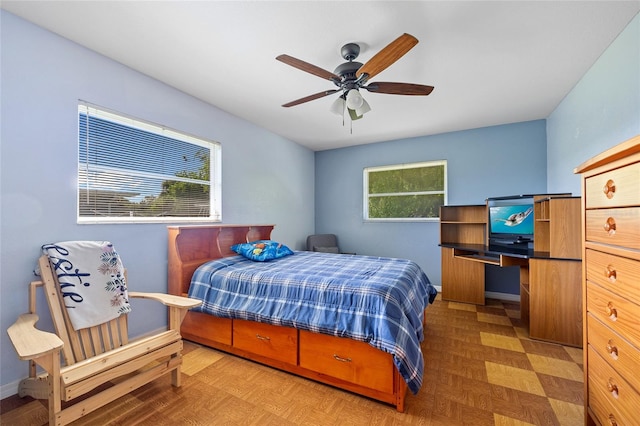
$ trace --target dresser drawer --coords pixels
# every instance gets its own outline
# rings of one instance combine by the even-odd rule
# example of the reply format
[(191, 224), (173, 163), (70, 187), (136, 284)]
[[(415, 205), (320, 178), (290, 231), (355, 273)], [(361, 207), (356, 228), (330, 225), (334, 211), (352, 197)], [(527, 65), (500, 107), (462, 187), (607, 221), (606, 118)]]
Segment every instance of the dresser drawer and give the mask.
[(589, 403), (602, 425), (610, 425), (609, 419), (613, 416), (618, 426), (629, 425), (636, 425), (638, 418), (638, 410), (640, 406), (640, 394), (610, 366), (589, 346), (588, 353), (588, 393)]
[(587, 280), (597, 283), (603, 287), (640, 305), (640, 261), (633, 260), (593, 250), (586, 250), (585, 256)]
[(625, 337), (635, 347), (640, 348), (640, 306), (629, 301), (591, 282), (587, 282), (587, 308), (588, 312), (598, 319), (604, 324), (609, 327), (616, 333)]
[(623, 338), (590, 314), (587, 316), (588, 328), (588, 344), (610, 365), (637, 390), (640, 391), (640, 349), (635, 347)]
[[(620, 419), (620, 416), (613, 404), (611, 404), (609, 400), (605, 398), (598, 397), (594, 396), (590, 397), (589, 405), (597, 421), (596, 425), (609, 426), (626, 426)], [(593, 425), (593, 422), (589, 422), (588, 425)]]
[(613, 209), (591, 210), (586, 210), (586, 237), (587, 241), (591, 241), (620, 246), (629, 248), (640, 249), (640, 208), (637, 207), (633, 208), (619, 208)]
[(585, 181), (586, 208), (616, 207), (640, 205), (640, 163), (630, 164), (630, 165), (587, 178)]
[(295, 365), (297, 362), (297, 330), (293, 328), (241, 320), (233, 319), (233, 347), (276, 360)]
[(376, 349), (364, 342), (360, 342), (349, 339), (309, 332), (300, 330), (300, 366), (313, 371), (366, 387), (388, 393), (392, 393), (394, 388), (393, 378), (395, 374), (390, 374), (395, 367), (391, 355)]

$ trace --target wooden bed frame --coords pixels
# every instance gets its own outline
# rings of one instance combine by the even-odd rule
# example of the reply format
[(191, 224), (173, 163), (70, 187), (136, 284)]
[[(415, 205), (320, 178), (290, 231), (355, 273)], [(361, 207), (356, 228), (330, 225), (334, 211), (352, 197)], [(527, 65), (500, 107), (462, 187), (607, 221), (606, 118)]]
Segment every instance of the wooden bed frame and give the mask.
[[(407, 386), (394, 365), (392, 355), (376, 349), (364, 342), (285, 327), (243, 320), (221, 318), (197, 312), (188, 312), (182, 324), (181, 331), (183, 338), (251, 360), (390, 404), (396, 407), (397, 411), (403, 412)], [(168, 226), (168, 292), (174, 295), (187, 295), (192, 275), (198, 266), (210, 260), (235, 255), (230, 249), (233, 244), (270, 238), (273, 225), (208, 225), (204, 226)]]

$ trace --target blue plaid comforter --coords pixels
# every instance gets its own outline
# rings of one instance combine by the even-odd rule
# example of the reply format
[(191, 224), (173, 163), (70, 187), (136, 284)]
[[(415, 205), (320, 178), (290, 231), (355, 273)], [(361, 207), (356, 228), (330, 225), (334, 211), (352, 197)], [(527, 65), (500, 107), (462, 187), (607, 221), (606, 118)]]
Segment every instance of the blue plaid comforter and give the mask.
[(372, 346), (393, 355), (395, 365), (413, 393), (417, 393), (422, 383), (424, 364), (420, 343), (423, 339), (423, 311), (436, 294), (426, 275), (416, 263), (403, 259), (297, 251), (292, 255), (266, 262), (255, 262), (238, 255), (211, 261), (199, 267), (193, 275), (189, 295), (205, 302), (196, 310), (220, 317), (237, 318), (297, 328), (367, 342)]

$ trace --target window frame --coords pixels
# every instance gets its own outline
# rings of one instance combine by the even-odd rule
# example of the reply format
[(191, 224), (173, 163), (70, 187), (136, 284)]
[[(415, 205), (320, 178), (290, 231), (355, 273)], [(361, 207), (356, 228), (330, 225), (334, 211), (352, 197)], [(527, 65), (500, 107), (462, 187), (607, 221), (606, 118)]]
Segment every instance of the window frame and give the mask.
[[(405, 163), (392, 165), (365, 167), (363, 170), (363, 220), (366, 222), (437, 222), (440, 220), (438, 211), (438, 217), (428, 217), (418, 218), (414, 217), (408, 218), (373, 218), (369, 217), (369, 200), (373, 197), (389, 196), (443, 194), (443, 205), (448, 205), (448, 195), (447, 160), (433, 160), (411, 163)], [(438, 167), (443, 166), (444, 181), (443, 190), (439, 191), (424, 191), (404, 192), (377, 194), (369, 194), (369, 174), (372, 172), (407, 169), (412, 168)]]
[[(198, 222), (217, 223), (222, 222), (221, 179), (221, 154), (222, 148), (219, 142), (209, 140), (145, 120), (79, 100), (76, 118), (78, 127), (77, 145), (76, 220), (78, 224), (132, 223), (138, 224), (157, 223), (181, 223)], [(90, 170), (89, 165), (82, 159), (81, 147), (88, 142), (81, 140), (81, 115), (94, 116), (145, 132), (169, 138), (208, 149), (209, 153), (209, 216), (80, 216), (81, 197), (86, 195), (87, 188), (82, 186), (81, 169)], [(198, 182), (188, 178), (181, 178), (175, 180)], [(94, 170), (99, 170), (101, 166), (94, 166)], [(162, 157), (156, 157), (160, 162)], [(114, 172), (119, 168), (113, 167)], [(141, 176), (146, 173), (141, 171)], [(127, 169), (119, 169), (123, 171)]]

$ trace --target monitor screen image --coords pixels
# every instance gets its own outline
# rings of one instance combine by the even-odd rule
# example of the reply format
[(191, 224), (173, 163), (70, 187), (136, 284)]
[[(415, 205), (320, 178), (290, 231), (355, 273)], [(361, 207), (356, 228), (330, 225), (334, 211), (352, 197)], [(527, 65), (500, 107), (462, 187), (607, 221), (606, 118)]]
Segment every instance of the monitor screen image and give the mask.
[(489, 207), (490, 233), (493, 235), (498, 234), (527, 236), (531, 236), (534, 231), (534, 225), (533, 204), (517, 204), (509, 205), (493, 206)]

